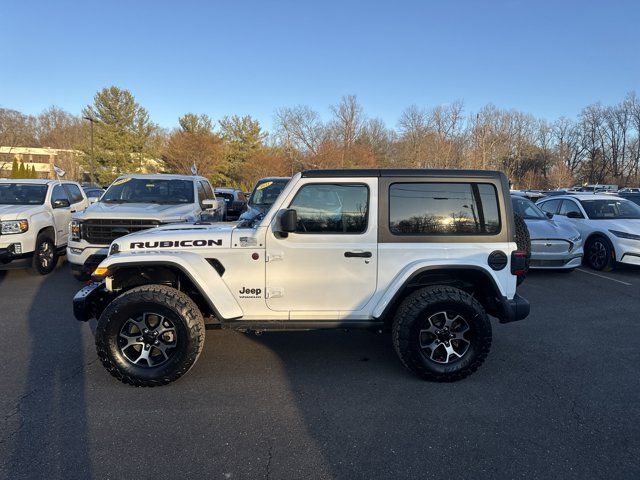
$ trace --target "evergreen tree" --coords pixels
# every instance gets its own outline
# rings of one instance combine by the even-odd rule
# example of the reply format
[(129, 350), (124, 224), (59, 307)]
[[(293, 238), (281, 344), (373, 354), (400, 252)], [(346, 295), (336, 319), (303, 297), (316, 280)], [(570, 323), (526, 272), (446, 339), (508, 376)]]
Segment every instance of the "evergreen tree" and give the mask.
[(12, 163), (11, 175), (10, 178), (15, 179), (20, 177), (18, 177), (19, 173), (19, 168), (17, 159), (14, 158), (13, 162)]
[(240, 117), (236, 115), (230, 117), (226, 116), (219, 122), (221, 129), (221, 135), (225, 143), (225, 174), (233, 181), (237, 181), (241, 180), (245, 165), (256, 157), (262, 149), (266, 138), (266, 133), (262, 131), (261, 127), (258, 121), (249, 116)]
[(18, 170), (18, 177), (16, 178), (24, 179), (26, 176), (25, 166), (23, 162), (20, 162), (20, 164)]
[[(134, 96), (127, 90), (112, 86), (99, 91), (94, 97), (94, 103), (83, 110), (83, 115), (94, 119), (94, 150), (97, 173), (100, 182), (107, 183), (122, 173), (130, 173), (139, 172), (143, 167), (145, 161), (157, 157), (152, 136), (158, 128), (150, 121), (148, 112), (136, 102)], [(87, 158), (91, 159), (91, 151), (86, 149)]]

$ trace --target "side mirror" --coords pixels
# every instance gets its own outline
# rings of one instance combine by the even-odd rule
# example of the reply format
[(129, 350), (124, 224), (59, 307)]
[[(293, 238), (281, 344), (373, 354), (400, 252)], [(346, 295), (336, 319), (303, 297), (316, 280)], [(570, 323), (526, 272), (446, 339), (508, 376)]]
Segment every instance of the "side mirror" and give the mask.
[(70, 203), (69, 200), (63, 199), (58, 199), (53, 202), (53, 207), (54, 209), (61, 208), (66, 208), (70, 207)]
[(552, 219), (554, 216), (554, 214), (550, 212), (545, 212), (547, 217), (550, 219)]
[(579, 219), (583, 218), (582, 214), (578, 212), (574, 211), (569, 211), (566, 216), (568, 217), (566, 218)]
[(209, 209), (213, 208), (216, 204), (216, 200), (212, 199), (206, 199), (202, 201), (202, 205), (208, 209)]
[(88, 197), (88, 201), (89, 205), (96, 203), (99, 199), (99, 197)]
[(295, 209), (285, 209), (281, 211), (280, 218), (280, 231), (284, 233), (289, 233), (297, 231), (297, 213)]

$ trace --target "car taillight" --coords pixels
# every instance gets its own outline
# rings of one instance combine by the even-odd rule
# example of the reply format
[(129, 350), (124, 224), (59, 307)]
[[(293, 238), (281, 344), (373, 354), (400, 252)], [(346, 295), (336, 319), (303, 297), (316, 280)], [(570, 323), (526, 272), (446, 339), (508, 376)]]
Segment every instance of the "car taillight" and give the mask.
[(522, 276), (526, 274), (527, 252), (519, 250), (514, 250), (511, 255), (511, 274), (518, 276)]

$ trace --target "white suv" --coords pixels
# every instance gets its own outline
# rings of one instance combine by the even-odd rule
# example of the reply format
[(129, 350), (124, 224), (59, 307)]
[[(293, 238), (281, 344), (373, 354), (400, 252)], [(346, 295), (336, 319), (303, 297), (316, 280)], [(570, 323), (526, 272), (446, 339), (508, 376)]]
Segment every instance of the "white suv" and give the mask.
[(210, 327), (252, 331), (330, 328), (390, 329), (399, 360), (413, 373), (432, 381), (456, 381), (474, 372), (488, 355), (493, 332), (487, 313), (496, 317), (503, 323), (523, 319), (529, 314), (529, 303), (516, 293), (516, 276), (524, 273), (527, 252), (517, 249), (515, 225), (506, 177), (500, 172), (436, 170), (333, 170), (304, 172), (293, 177), (267, 212), (248, 224), (192, 224), (161, 227), (120, 238), (111, 245), (110, 254), (93, 273), (97, 282), (81, 290), (74, 299), (74, 313), (79, 320), (99, 318), (96, 333), (97, 354), (110, 373), (124, 382), (141, 386), (163, 385), (188, 372), (203, 348), (206, 316)]
[(81, 280), (87, 280), (94, 269), (107, 255), (111, 242), (124, 235), (166, 224), (180, 222), (192, 222), (203, 219), (222, 221), (225, 214), (225, 201), (217, 200), (209, 182), (206, 178), (198, 176), (172, 175), (161, 174), (151, 175), (134, 174), (123, 176), (114, 181), (104, 194), (84, 212), (74, 216), (70, 226), (70, 237), (66, 254), (75, 277)]
[(11, 179), (0, 181), (0, 270), (27, 267), (32, 267), (38, 274), (48, 274), (55, 268), (59, 255), (63, 254), (67, 243), (69, 224), (72, 214), (83, 211), (88, 205), (88, 201), (79, 184), (74, 182), (53, 180), (31, 180)]
[(558, 196), (542, 199), (536, 204), (545, 212), (554, 215), (553, 219), (559, 223), (569, 224), (579, 231), (584, 241), (584, 260), (593, 270), (608, 271), (615, 267), (616, 262), (634, 265), (640, 265), (640, 207), (629, 200), (606, 194), (575, 194), (564, 196)]

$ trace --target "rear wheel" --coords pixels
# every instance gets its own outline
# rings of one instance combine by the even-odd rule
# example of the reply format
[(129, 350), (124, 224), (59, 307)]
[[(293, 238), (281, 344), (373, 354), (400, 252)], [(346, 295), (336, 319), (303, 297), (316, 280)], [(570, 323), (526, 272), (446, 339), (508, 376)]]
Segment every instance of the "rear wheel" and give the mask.
[(457, 288), (445, 286), (435, 286), (421, 289), (408, 296), (396, 312), (392, 331), (394, 348), (404, 366), (412, 372), (427, 380), (439, 382), (450, 382), (462, 379), (474, 372), (482, 364), (490, 349), (492, 338), (491, 324), (482, 306), (471, 295)]
[(58, 255), (57, 255), (54, 242), (48, 234), (42, 233), (37, 236), (32, 262), (32, 268), (35, 273), (42, 275), (46, 275), (52, 272), (56, 267), (58, 260)]
[(98, 355), (106, 369), (115, 377), (124, 383), (148, 387), (164, 385), (177, 379), (187, 372), (195, 363), (204, 345), (205, 329), (203, 317), (194, 302), (185, 294), (168, 286), (154, 285), (145, 285), (126, 292), (109, 304), (100, 317), (96, 331), (96, 346)]
[(615, 265), (615, 254), (611, 242), (603, 236), (597, 236), (597, 237), (590, 239), (586, 247), (585, 260), (589, 267), (598, 271), (612, 271)]

